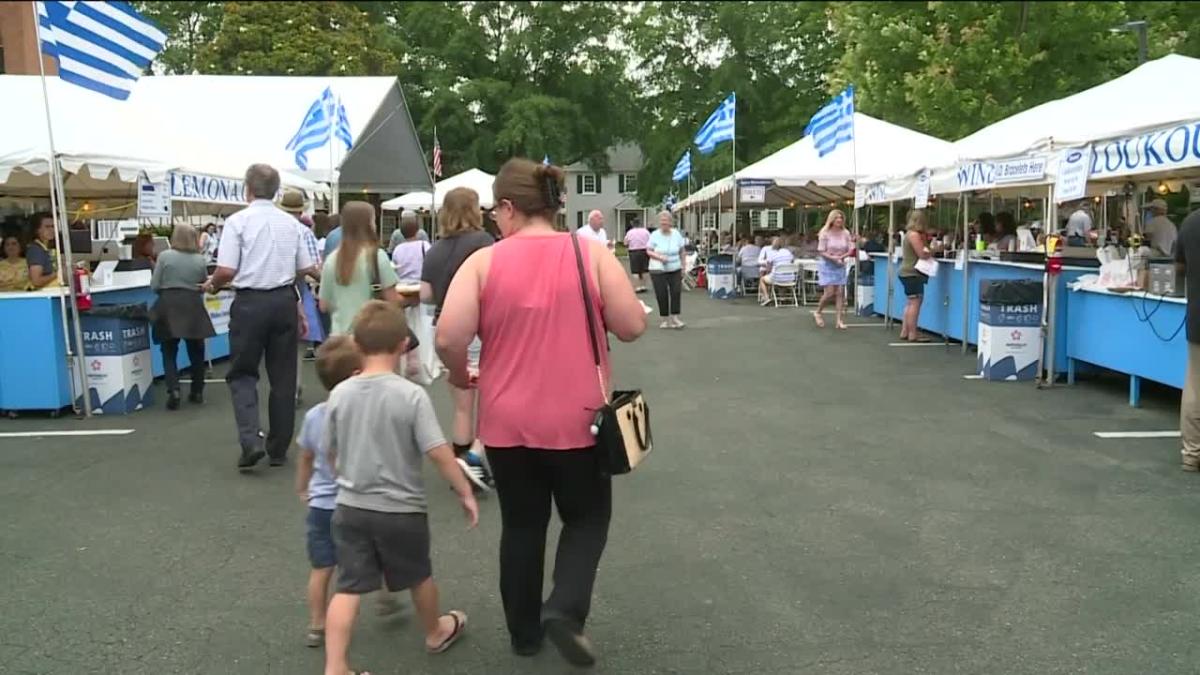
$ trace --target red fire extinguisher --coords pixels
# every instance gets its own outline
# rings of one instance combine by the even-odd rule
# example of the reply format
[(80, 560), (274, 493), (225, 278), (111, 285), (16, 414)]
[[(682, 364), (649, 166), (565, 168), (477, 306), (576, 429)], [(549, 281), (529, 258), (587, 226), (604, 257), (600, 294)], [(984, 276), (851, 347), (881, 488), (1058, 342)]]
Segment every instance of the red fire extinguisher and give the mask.
[(90, 276), (88, 271), (78, 267), (74, 269), (73, 279), (77, 308), (82, 311), (91, 309), (92, 305), (92, 300), (90, 290)]

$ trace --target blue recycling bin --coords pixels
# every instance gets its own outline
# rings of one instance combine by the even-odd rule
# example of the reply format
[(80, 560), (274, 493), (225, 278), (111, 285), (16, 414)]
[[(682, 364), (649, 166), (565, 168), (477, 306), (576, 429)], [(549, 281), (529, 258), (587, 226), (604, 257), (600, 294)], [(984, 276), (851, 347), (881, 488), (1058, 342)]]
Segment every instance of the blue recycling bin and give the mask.
[(978, 349), (977, 364), (982, 379), (989, 381), (1030, 381), (1036, 378), (1041, 342), (1041, 325), (1043, 286), (1041, 281), (1027, 280), (983, 280), (980, 287), (980, 322), (978, 328)]
[(734, 256), (727, 254), (711, 255), (707, 263), (706, 272), (707, 286), (710, 298), (725, 300), (730, 300), (737, 297), (737, 284), (735, 270)]

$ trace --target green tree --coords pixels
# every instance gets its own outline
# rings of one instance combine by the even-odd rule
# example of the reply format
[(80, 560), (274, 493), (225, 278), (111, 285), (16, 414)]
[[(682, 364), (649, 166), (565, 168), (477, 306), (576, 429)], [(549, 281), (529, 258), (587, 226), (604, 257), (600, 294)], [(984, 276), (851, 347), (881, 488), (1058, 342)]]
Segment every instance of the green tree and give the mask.
[(198, 58), (201, 52), (213, 39), (220, 27), (224, 3), (213, 2), (159, 1), (155, 2), (137, 2), (136, 9), (159, 26), (168, 36), (167, 43), (157, 62), (167, 74), (190, 74), (198, 71)]
[(799, 139), (809, 118), (826, 99), (824, 77), (836, 59), (836, 44), (826, 21), (825, 2), (653, 2), (644, 4), (629, 27), (628, 39), (635, 63), (635, 81), (643, 93), (641, 128), (642, 145), (647, 159), (639, 179), (639, 198), (645, 203), (657, 203), (667, 191), (685, 192), (671, 183), (672, 168), (685, 149), (693, 148), (694, 184), (707, 182), (732, 172), (732, 145), (724, 144), (708, 157), (698, 157), (691, 139), (707, 117), (731, 90), (737, 94), (737, 145), (738, 167)]
[(223, 19), (211, 42), (199, 55), (198, 64), (202, 72), (253, 75), (393, 75), (397, 67), (395, 55), (388, 49), (382, 27), (369, 21), (366, 13), (348, 2), (226, 2), (223, 8)]
[(854, 82), (861, 111), (953, 141), (986, 125), (1039, 104), (1074, 93), (1116, 77), (1134, 65), (1133, 43), (1126, 37), (1111, 33), (1109, 29), (1126, 21), (1126, 6), (1120, 3), (1064, 2), (939, 2), (917, 3), (860, 2), (835, 5), (830, 18), (845, 47), (832, 82), (834, 89), (846, 82)]
[(508, 156), (551, 157), (558, 165), (584, 160), (601, 169), (606, 161), (605, 150), (620, 141), (637, 138), (630, 119), (636, 97), (624, 74), (625, 58), (609, 38), (625, 21), (626, 9), (623, 4), (584, 2), (475, 2), (379, 3), (367, 10), (390, 31), (400, 65), (399, 74), (425, 145), (429, 145), (436, 125), (448, 173), (475, 167), (494, 172)]

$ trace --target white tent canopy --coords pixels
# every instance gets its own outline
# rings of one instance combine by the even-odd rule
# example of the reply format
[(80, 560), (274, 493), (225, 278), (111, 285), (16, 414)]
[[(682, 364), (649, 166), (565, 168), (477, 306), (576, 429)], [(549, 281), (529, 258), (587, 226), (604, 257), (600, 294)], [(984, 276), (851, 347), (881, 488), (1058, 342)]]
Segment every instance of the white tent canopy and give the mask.
[[(284, 184), (310, 193), (329, 192), (318, 184), (330, 180), (330, 166), (339, 167), (343, 188), (399, 192), (428, 188), (432, 183), (398, 83), (393, 77), (258, 77), (198, 76), (141, 77), (127, 101), (117, 101), (53, 78), (48, 78), (56, 148), (67, 172), (68, 197), (133, 197), (138, 173), (144, 171), (152, 180), (165, 180), (170, 171), (239, 180), (251, 163), (266, 162), (280, 170)], [(12, 102), (0, 128), (0, 194), (47, 194), (48, 142), (40, 79), (36, 76), (0, 76), (0, 99)], [(297, 166), (295, 153), (285, 147), (299, 128), (309, 108), (327, 87), (343, 103), (355, 146), (347, 153), (339, 142), (308, 152), (307, 171)]]
[(413, 192), (381, 203), (381, 209), (397, 211), (407, 209), (413, 210), (427, 209), (432, 205), (438, 209), (442, 208), (444, 197), (450, 191), (459, 187), (466, 187), (475, 191), (479, 196), (481, 208), (490, 209), (493, 205), (493, 189), (494, 176), (478, 169), (471, 169), (445, 179), (436, 184), (434, 197), (427, 191)]
[[(853, 198), (855, 179), (878, 174), (889, 175), (909, 167), (916, 158), (924, 158), (925, 162), (946, 163), (954, 160), (951, 143), (856, 112), (853, 143), (843, 143), (828, 155), (821, 157), (808, 136), (736, 172), (737, 180), (770, 183), (767, 195), (767, 203), (802, 203), (816, 204)], [(675, 206), (675, 210), (715, 202), (718, 196), (730, 191), (734, 184), (734, 176), (728, 176), (703, 188)]]
[[(876, 175), (867, 181), (875, 188), (873, 202), (912, 198), (916, 174), (922, 166), (931, 169), (931, 194), (944, 194), (962, 191), (1051, 184), (1057, 174), (1058, 154), (1064, 150), (1091, 145), (1088, 192), (1094, 192), (1101, 181), (1120, 182), (1136, 177), (1142, 180), (1155, 180), (1200, 166), (1200, 98), (1186, 85), (1200, 80), (1200, 59), (1171, 55), (1144, 64), (1120, 77), (1071, 96), (1042, 104), (986, 127), (954, 143), (955, 161), (943, 164), (929, 163), (897, 173)], [(1041, 171), (1034, 172), (1028, 180), (1006, 181), (1002, 168), (1040, 163)]]

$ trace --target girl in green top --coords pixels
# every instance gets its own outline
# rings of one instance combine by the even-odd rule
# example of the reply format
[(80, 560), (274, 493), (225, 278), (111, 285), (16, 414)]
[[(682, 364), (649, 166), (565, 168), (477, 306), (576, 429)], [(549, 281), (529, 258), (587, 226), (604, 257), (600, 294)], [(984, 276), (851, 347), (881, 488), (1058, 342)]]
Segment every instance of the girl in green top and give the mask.
[(351, 334), (354, 319), (362, 307), (375, 296), (374, 282), (378, 281), (380, 297), (389, 302), (398, 303), (400, 299), (396, 287), (398, 280), (387, 254), (379, 248), (375, 225), (375, 209), (367, 202), (353, 201), (345, 204), (340, 212), (341, 238), (339, 247), (326, 258), (322, 271), (319, 298), (321, 310), (331, 314), (331, 334)]

